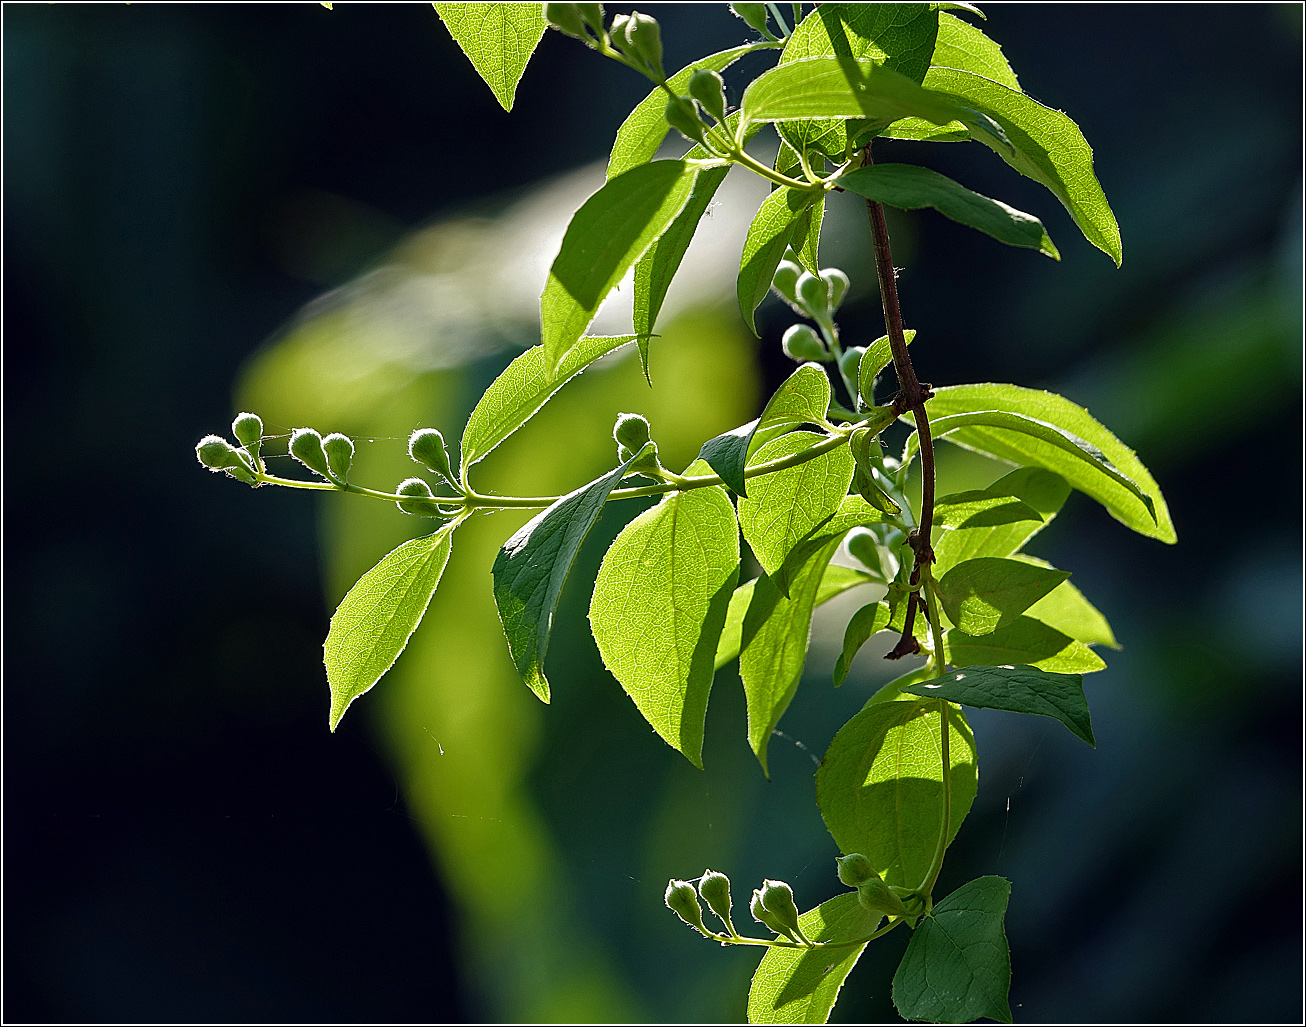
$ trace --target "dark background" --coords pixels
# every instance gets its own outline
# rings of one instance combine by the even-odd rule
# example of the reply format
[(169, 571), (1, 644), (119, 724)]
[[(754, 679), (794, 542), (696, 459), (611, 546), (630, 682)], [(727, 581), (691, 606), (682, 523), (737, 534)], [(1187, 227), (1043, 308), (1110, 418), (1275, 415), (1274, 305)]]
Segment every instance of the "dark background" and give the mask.
[[(407, 231), (461, 205), (604, 157), (618, 122), (646, 90), (633, 76), (553, 34), (544, 38), (509, 116), (499, 109), (426, 5), (4, 5), (4, 672), (4, 1016), (7, 1021), (446, 1020), (497, 1018), (493, 996), (467, 984), (448, 898), (407, 815), (399, 785), (359, 717), (332, 737), (323, 730), (320, 645), (327, 623), (311, 520), (292, 495), (246, 497), (195, 467), (193, 440), (226, 424), (238, 368), (300, 306), (364, 269)], [(1122, 271), (1090, 249), (1040, 188), (960, 146), (895, 148), (1046, 220), (1065, 261), (995, 260), (988, 240), (922, 217), (901, 294), (909, 319), (935, 347), (917, 366), (935, 384), (991, 379), (1066, 390), (1135, 447), (1164, 487), (1181, 539), (1171, 548), (1131, 535), (1086, 503), (1067, 509), (1050, 543), (1122, 637), (1094, 721), (1112, 749), (1040, 758), (1041, 735), (976, 723), (997, 753), (944, 884), (952, 887), (1008, 848), (1016, 1020), (1298, 1020), (1301, 1015), (1301, 8), (1296, 5), (991, 5), (987, 24), (1032, 96), (1073, 115), (1090, 141), (1125, 238)], [(747, 37), (721, 5), (656, 5), (671, 67)], [(845, 1019), (889, 1017), (883, 983), (896, 958), (890, 946), (867, 953), (835, 1015)], [(317, 238), (311, 198), (326, 194), (374, 211), (367, 232)], [(667, 1016), (661, 971), (617, 945), (652, 1018)], [(775, 344), (785, 325), (775, 307), (764, 309), (763, 369), (772, 385), (785, 372)], [(1001, 802), (1015, 794), (1035, 812), (1021, 835)], [(877, 323), (874, 297), (845, 312), (846, 323)]]

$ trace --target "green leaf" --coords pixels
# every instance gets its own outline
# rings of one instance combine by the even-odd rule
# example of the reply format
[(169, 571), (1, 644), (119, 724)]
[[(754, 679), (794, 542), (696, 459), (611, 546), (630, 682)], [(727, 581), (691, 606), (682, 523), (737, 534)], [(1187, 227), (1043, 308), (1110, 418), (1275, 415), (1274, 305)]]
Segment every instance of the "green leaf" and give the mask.
[[(859, 390), (862, 396), (869, 401), (873, 394), (873, 388), (876, 377), (893, 362), (891, 345), (888, 334), (870, 343), (859, 364)], [(915, 330), (904, 330), (903, 334), (905, 342), (909, 347), (916, 335)]]
[(804, 269), (813, 274), (819, 274), (819, 240), (823, 219), (825, 200), (823, 195), (801, 211), (790, 243)]
[(777, 267), (803, 219), (805, 208), (815, 199), (815, 194), (779, 187), (769, 194), (762, 203), (749, 228), (742, 253), (737, 284), (737, 296), (741, 312), (750, 329), (757, 335), (753, 314), (768, 292)]
[(674, 222), (692, 194), (699, 168), (682, 161), (657, 161), (636, 167), (609, 181), (576, 212), (568, 226), (541, 298), (541, 331), (545, 355), (555, 368), (560, 365), (595, 316), (604, 299), (656, 239)]
[(927, 168), (905, 164), (877, 164), (849, 172), (838, 180), (843, 188), (873, 200), (903, 209), (931, 207), (952, 220), (985, 233), (1008, 245), (1035, 249), (1057, 261), (1061, 257), (1039, 218), (972, 191), (949, 178)]
[(933, 55), (930, 60), (931, 65), (957, 69), (986, 77), (1015, 90), (1021, 89), (1015, 74), (1003, 54), (1000, 46), (977, 28), (950, 14), (940, 13), (938, 23), (938, 33)]
[(1004, 878), (989, 876), (970, 881), (943, 899), (918, 924), (893, 980), (892, 995), (898, 1011), (905, 1019), (960, 1023), (984, 1017), (1009, 1023), (1013, 1022), (1007, 998), (1010, 984), (1010, 954), (1003, 923), (1011, 886)]
[(1021, 434), (981, 427), (967, 428), (952, 435), (951, 442), (1019, 464), (1037, 465), (1060, 474), (1073, 487), (1097, 499), (1118, 520), (1139, 533), (1171, 544), (1177, 539), (1168, 509), (1157, 483), (1132, 451), (1081, 407), (1056, 394), (1004, 384), (976, 384), (935, 389), (935, 397), (926, 403), (930, 420), (968, 411), (1001, 410), (1037, 419), (1086, 441), (1143, 492), (1149, 502), (1141, 501), (1132, 489), (1100, 473), (1076, 454), (1068, 453), (1063, 447)]
[(594, 587), (589, 614), (593, 634), (604, 663), (659, 735), (700, 769), (705, 715), (714, 672), (713, 662), (739, 570), (739, 536), (734, 510), (724, 488), (707, 487), (670, 495), (632, 521), (621, 531), (603, 559)]
[(333, 615), (324, 648), (324, 660), (331, 693), (330, 727), (333, 732), (353, 699), (368, 691), (397, 660), (422, 618), (438, 584), (451, 551), (451, 535), (456, 524), (452, 522), (431, 535), (406, 542), (385, 556), (353, 585)]
[[(714, 662), (714, 668), (718, 670), (738, 657), (740, 651), (744, 618), (751, 601), (754, 589), (759, 579), (755, 579), (738, 587), (731, 598), (725, 625), (722, 632)], [(856, 586), (869, 583), (872, 579), (864, 573), (851, 568), (830, 564), (826, 569), (816, 596), (814, 606), (818, 606)]]
[[(1116, 649), (1120, 647), (1106, 618), (1083, 595), (1070, 581), (1063, 583), (1028, 609), (1028, 615), (1086, 644), (1100, 644)], [(1014, 554), (1013, 558), (1040, 567), (1050, 567), (1046, 561), (1024, 554)]]
[(831, 391), (828, 376), (819, 364), (807, 363), (800, 366), (772, 395), (759, 418), (705, 442), (698, 454), (723, 480), (729, 488), (741, 497), (746, 496), (745, 469), (750, 448), (759, 432), (775, 426), (806, 423), (825, 425), (831, 397)]
[(824, 547), (830, 539), (841, 539), (853, 527), (883, 522), (886, 518), (883, 512), (867, 503), (860, 495), (846, 495), (842, 499), (836, 512), (818, 524), (793, 546), (778, 569), (770, 577), (781, 594), (789, 596), (792, 580), (814, 550)]
[[(928, 4), (900, 4), (825, 3), (795, 27), (780, 58), (781, 64), (812, 57), (834, 57), (846, 61), (873, 60), (919, 84), (927, 70), (935, 43), (938, 17)], [(843, 119), (784, 123), (780, 127), (780, 135), (795, 146), (824, 153), (841, 162), (848, 145), (848, 130)]]
[[(607, 177), (611, 179), (653, 159), (670, 129), (665, 117), (668, 98), (666, 91), (657, 86), (630, 113), (617, 131), (608, 164)], [(687, 95), (689, 78), (700, 68), (720, 72), (748, 53), (764, 49), (774, 49), (775, 43), (758, 42), (722, 51), (692, 63), (668, 78), (668, 86), (679, 95)]]
[(561, 364), (555, 368), (546, 357), (542, 346), (534, 346), (516, 357), (483, 394), (473, 410), (463, 431), (461, 446), (461, 465), (464, 473), (520, 427), (564, 384), (595, 360), (636, 339), (635, 335), (609, 337), (583, 337), (567, 354)]
[(541, 5), (521, 3), (442, 3), (432, 4), (452, 36), (505, 110), (511, 110), (519, 81), (546, 28)]
[(856, 612), (849, 621), (845, 631), (842, 651), (836, 662), (832, 680), (836, 687), (840, 686), (846, 679), (854, 657), (868, 639), (888, 626), (890, 616), (887, 604), (880, 602), (865, 605)]
[(989, 557), (980, 557), (959, 563), (946, 572), (938, 581), (939, 599), (948, 618), (964, 632), (973, 636), (985, 635), (1018, 616), (1069, 578), (1069, 573), (1036, 566), (1017, 560)]
[(1069, 493), (1069, 487), (1062, 477), (1041, 468), (1033, 467), (1014, 470), (985, 490), (971, 491), (944, 496), (936, 501), (934, 522), (936, 529), (934, 572), (939, 575), (962, 561), (979, 557), (1010, 557), (1056, 515)]
[(941, 125), (966, 116), (960, 105), (939, 93), (923, 88), (911, 79), (878, 63), (819, 56), (783, 63), (757, 77), (745, 90), (741, 105), (741, 122), (745, 124), (792, 120), (866, 118), (883, 123), (909, 117), (920, 118)]
[(563, 586), (580, 547), (607, 500), (609, 494), (644, 449), (616, 469), (556, 501), (516, 532), (498, 552), (492, 567), (494, 597), (513, 662), (528, 685), (542, 701), (549, 702), (550, 688), (543, 668), (556, 607)]
[[(928, 91), (976, 111), (1000, 125), (1010, 145), (1009, 149), (990, 137), (970, 132), (1020, 173), (1044, 185), (1060, 200), (1090, 243), (1107, 253), (1119, 267), (1122, 255), (1118, 225), (1093, 170), (1092, 151), (1075, 123), (1063, 113), (1044, 106), (1018, 90), (972, 72), (943, 67), (931, 67), (923, 82)], [(891, 138), (920, 139), (936, 130), (919, 122), (891, 126), (882, 134)]]
[[(749, 1023), (787, 1024), (791, 1023), (822, 1024), (827, 1021), (844, 981), (866, 948), (865, 943), (824, 950), (789, 948), (769, 948), (753, 976), (748, 998), (747, 1015)], [(873, 934), (883, 917), (861, 907), (856, 892), (839, 895), (800, 915), (799, 924), (805, 936), (815, 942), (852, 942)]]
[(956, 628), (949, 629), (945, 634), (945, 647), (949, 662), (956, 666), (1025, 664), (1054, 672), (1075, 674), (1092, 673), (1105, 668), (1105, 662), (1083, 643), (1029, 616), (1021, 615), (991, 633), (977, 637), (969, 635)]
[(746, 696), (749, 742), (763, 769), (767, 774), (767, 752), (771, 735), (792, 698), (801, 679), (810, 637), (811, 618), (825, 570), (839, 543), (836, 537), (808, 555), (807, 563), (792, 576), (789, 597), (783, 596), (770, 578), (764, 575), (757, 580), (743, 621), (739, 669)]
[[(754, 478), (748, 495), (738, 501), (739, 520), (744, 535), (764, 571), (770, 575), (779, 570), (791, 550), (822, 522), (837, 512), (851, 482), (854, 460), (845, 445), (793, 466)], [(751, 462), (764, 463), (802, 451), (822, 441), (826, 436), (798, 430), (778, 438), (759, 449)]]
[(1084, 695), (1081, 675), (1052, 673), (1028, 666), (969, 666), (920, 683), (906, 686), (902, 691), (928, 698), (940, 698), (976, 708), (986, 708), (1046, 716), (1060, 721), (1074, 734), (1095, 748), (1088, 706)]
[[(686, 206), (661, 236), (656, 239), (635, 265), (634, 277), (633, 324), (635, 331), (643, 335), (651, 334), (671, 282), (681, 263), (698, 225), (716, 192), (728, 173), (729, 167), (707, 168), (700, 172)], [(641, 342), (640, 350), (646, 379), (648, 375), (647, 340)]]
[[(817, 800), (827, 827), (842, 852), (864, 853), (887, 884), (912, 888), (919, 886), (931, 869), (943, 815), (943, 804), (940, 702), (907, 701), (869, 704), (842, 727), (833, 740), (816, 775)], [(954, 837), (975, 798), (977, 783), (977, 764), (973, 736), (961, 710), (948, 705), (949, 719), (951, 806), (949, 841)]]

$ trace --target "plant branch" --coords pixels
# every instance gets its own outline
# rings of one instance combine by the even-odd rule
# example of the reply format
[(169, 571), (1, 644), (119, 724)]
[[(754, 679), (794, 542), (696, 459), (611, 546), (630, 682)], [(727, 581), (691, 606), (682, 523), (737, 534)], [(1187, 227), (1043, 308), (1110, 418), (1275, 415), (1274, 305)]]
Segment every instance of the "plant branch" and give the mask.
[[(921, 515), (918, 528), (908, 537), (915, 557), (910, 585), (920, 585), (922, 568), (934, 560), (931, 543), (932, 521), (935, 496), (935, 470), (933, 446), (925, 404), (932, 394), (927, 386), (922, 386), (915, 374), (904, 333), (889, 238), (882, 205), (867, 198), (866, 202), (874, 243), (877, 274), (893, 360), (900, 387), (892, 407), (899, 413), (911, 412), (916, 425), (920, 446), (922, 481)], [(913, 635), (914, 620), (919, 600), (914, 591), (908, 600), (902, 637), (886, 658), (895, 659), (921, 650)], [(869, 141), (863, 149), (863, 167), (873, 164)]]

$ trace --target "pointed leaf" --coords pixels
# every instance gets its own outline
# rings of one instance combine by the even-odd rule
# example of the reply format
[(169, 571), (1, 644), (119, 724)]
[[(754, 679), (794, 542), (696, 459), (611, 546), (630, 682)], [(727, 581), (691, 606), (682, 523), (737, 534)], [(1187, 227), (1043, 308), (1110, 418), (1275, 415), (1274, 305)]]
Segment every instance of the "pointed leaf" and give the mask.
[(441, 2), (432, 4), (448, 30), (505, 111), (512, 108), (518, 83), (546, 28), (540, 5), (521, 3), (455, 3)]
[(1069, 573), (1010, 559), (981, 557), (961, 562), (950, 569), (938, 580), (938, 595), (947, 616), (961, 630), (972, 636), (985, 635), (1018, 616), (1069, 578)]
[[(920, 885), (931, 868), (943, 815), (943, 804), (940, 702), (907, 701), (870, 704), (844, 725), (833, 740), (816, 775), (817, 799), (826, 825), (842, 853), (862, 852), (888, 884), (913, 888)], [(950, 839), (954, 837), (975, 798), (977, 782), (977, 764), (973, 736), (961, 710), (948, 705), (951, 797)]]
[[(1083, 595), (1071, 582), (1066, 581), (1028, 609), (1028, 615), (1086, 644), (1100, 644), (1116, 649), (1120, 647), (1106, 618)], [(1013, 554), (1014, 559), (1041, 567), (1051, 567), (1046, 561), (1024, 554)]]
[[(789, 948), (769, 948), (753, 976), (748, 998), (747, 1016), (750, 1023), (793, 1024), (821, 1024), (826, 1023), (844, 981), (866, 947), (865, 943), (824, 950)], [(840, 894), (799, 916), (799, 923), (805, 936), (816, 942), (850, 942), (867, 937), (876, 930), (883, 917), (861, 907), (856, 892)]]
[(369, 690), (396, 661), (424, 615), (450, 555), (452, 534), (455, 524), (451, 523), (433, 534), (409, 541), (390, 552), (356, 582), (335, 611), (324, 647), (325, 665), (331, 692), (330, 728), (333, 732), (351, 702)]
[(825, 570), (840, 541), (836, 538), (809, 555), (807, 563), (793, 575), (788, 599), (782, 594), (765, 574), (757, 580), (743, 621), (740, 658), (740, 673), (747, 701), (749, 742), (765, 773), (767, 769), (767, 753), (771, 735), (795, 693), (801, 678), (810, 638), (811, 618)]
[(770, 577), (781, 594), (789, 596), (792, 579), (814, 550), (823, 548), (830, 539), (841, 540), (848, 531), (854, 527), (885, 522), (886, 518), (883, 512), (869, 504), (860, 495), (845, 495), (835, 513), (818, 524), (805, 536), (797, 542), (785, 557), (780, 567)]
[(636, 339), (634, 335), (609, 337), (584, 337), (567, 354), (562, 363), (555, 368), (546, 358), (542, 346), (534, 346), (517, 356), (483, 394), (470, 415), (462, 435), (461, 458), (463, 472), (482, 459), (530, 418), (569, 380), (595, 360)]
[(890, 618), (888, 605), (880, 602), (865, 605), (856, 612), (849, 621), (845, 631), (842, 651), (836, 663), (833, 675), (833, 682), (836, 687), (840, 686), (846, 679), (855, 656), (865, 642), (876, 633), (887, 628)]
[(825, 200), (823, 196), (811, 203), (801, 212), (790, 243), (802, 267), (810, 273), (819, 274), (819, 240), (823, 219)]
[(978, 557), (1010, 557), (1050, 521), (1060, 509), (1069, 493), (1069, 485), (1058, 475), (1038, 467), (1026, 467), (1011, 472), (985, 490), (963, 492), (942, 497), (936, 502), (935, 513), (936, 538), (934, 571), (937, 577), (959, 562)]
[(956, 628), (948, 629), (944, 638), (948, 661), (955, 666), (1025, 664), (1053, 672), (1079, 674), (1096, 672), (1106, 668), (1102, 659), (1084, 644), (1029, 616), (1022, 615), (990, 633), (978, 637), (969, 635)]
[[(864, 399), (869, 401), (873, 395), (874, 380), (893, 360), (889, 336), (885, 335), (871, 343), (863, 355), (859, 365), (859, 390)], [(905, 342), (909, 346), (914, 340), (917, 332), (908, 329), (903, 332)]]
[[(652, 160), (670, 130), (665, 115), (668, 99), (667, 92), (657, 86), (631, 112), (619, 128), (610, 155), (606, 176), (611, 179), (632, 168)], [(668, 87), (678, 95), (687, 95), (689, 78), (699, 68), (720, 72), (748, 53), (758, 50), (776, 48), (774, 43), (758, 42), (719, 52), (692, 63), (668, 78)]]
[[(1061, 475), (1071, 486), (1100, 501), (1112, 516), (1137, 532), (1172, 544), (1177, 539), (1164, 498), (1154, 479), (1132, 451), (1087, 412), (1064, 397), (1052, 393), (1005, 384), (980, 384), (938, 388), (926, 407), (931, 420), (980, 409), (1004, 411), (1039, 420), (1087, 443), (1135, 487), (1130, 487), (1102, 472), (1096, 461), (1084, 461), (1084, 452), (1069, 451), (1062, 442), (1054, 442), (1007, 430), (976, 426), (954, 432), (949, 440), (968, 448), (1020, 464), (1040, 466)], [(1140, 499), (1135, 489), (1140, 490), (1145, 499)]]
[(1076, 736), (1095, 747), (1089, 711), (1080, 675), (1051, 673), (1029, 666), (1010, 665), (1006, 666), (969, 666), (920, 683), (905, 686), (902, 691), (924, 697), (945, 699), (968, 706), (1047, 716), (1060, 721)]
[(1061, 257), (1039, 218), (972, 191), (949, 178), (927, 168), (912, 165), (887, 163), (864, 167), (850, 172), (837, 180), (843, 188), (873, 200), (903, 209), (931, 207), (952, 220), (985, 233), (1008, 245), (1035, 249), (1057, 261)]
[(638, 452), (618, 468), (563, 497), (528, 522), (503, 545), (492, 566), (494, 597), (513, 662), (526, 682), (542, 701), (549, 702), (550, 688), (544, 673), (544, 662), (550, 638), (554, 614), (563, 585), (578, 552), (612, 490), (639, 456)]
[(938, 33), (934, 51), (930, 61), (930, 65), (962, 70), (986, 77), (1015, 90), (1021, 88), (1016, 76), (1003, 54), (1000, 46), (977, 28), (950, 14), (940, 13), (938, 23)]
[(986, 1017), (1008, 1023), (1013, 1022), (1008, 1000), (1010, 981), (1010, 954), (1003, 924), (1011, 884), (1001, 877), (978, 878), (960, 887), (937, 904), (931, 914), (919, 922), (893, 980), (893, 1001), (905, 1019), (959, 1023)]
[[(738, 500), (739, 519), (743, 533), (764, 571), (770, 574), (778, 571), (791, 550), (817, 526), (838, 511), (852, 478), (853, 460), (845, 445), (790, 467), (753, 478), (748, 497)], [(798, 430), (780, 437), (758, 450), (751, 462), (758, 465), (802, 451), (821, 441), (825, 436)]]
[(628, 524), (608, 549), (596, 579), (589, 615), (593, 634), (604, 663), (658, 734), (700, 768), (705, 715), (714, 672), (714, 658), (739, 570), (739, 535), (734, 510), (725, 491), (717, 486), (671, 494)]
[(575, 213), (566, 231), (541, 298), (541, 331), (545, 357), (557, 368), (592, 321), (604, 299), (656, 239), (672, 224), (691, 196), (699, 168), (683, 161), (655, 161), (635, 168), (609, 181)]
[(762, 203), (749, 228), (742, 253), (737, 284), (737, 296), (741, 312), (750, 329), (757, 335), (753, 314), (767, 294), (776, 270), (802, 219), (806, 208), (815, 198), (815, 194), (779, 187), (769, 194)]

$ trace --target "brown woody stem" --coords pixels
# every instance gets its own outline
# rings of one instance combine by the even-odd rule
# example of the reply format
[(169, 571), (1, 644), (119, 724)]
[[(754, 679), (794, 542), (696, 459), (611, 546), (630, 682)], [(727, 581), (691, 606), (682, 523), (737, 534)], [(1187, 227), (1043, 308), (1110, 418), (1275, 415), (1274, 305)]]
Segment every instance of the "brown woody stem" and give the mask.
[[(914, 371), (904, 334), (891, 250), (883, 209), (880, 203), (867, 199), (866, 203), (874, 244), (878, 281), (894, 365), (900, 387), (892, 407), (899, 413), (911, 412), (917, 429), (922, 471), (921, 517), (918, 526), (908, 539), (916, 559), (909, 583), (914, 587), (920, 583), (921, 568), (934, 560), (931, 539), (935, 494), (935, 470), (933, 446), (925, 404), (932, 394), (928, 385), (922, 386)], [(886, 658), (894, 659), (920, 651), (913, 632), (917, 603), (917, 592), (909, 596), (902, 638)], [(871, 144), (867, 143), (862, 152), (864, 167), (872, 165)]]

